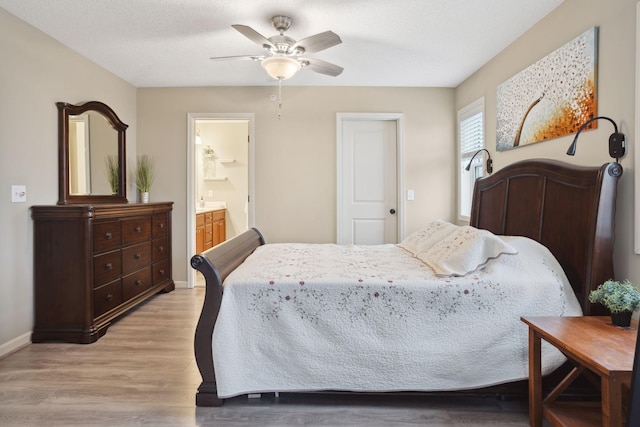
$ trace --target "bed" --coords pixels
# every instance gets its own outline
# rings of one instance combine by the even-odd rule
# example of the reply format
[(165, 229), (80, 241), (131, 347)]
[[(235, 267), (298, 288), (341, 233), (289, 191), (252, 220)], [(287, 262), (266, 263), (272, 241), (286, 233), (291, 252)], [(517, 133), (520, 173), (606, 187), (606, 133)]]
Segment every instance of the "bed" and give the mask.
[[(476, 182), (469, 228), (430, 221), (425, 232), (412, 234), (400, 245), (357, 246), (349, 245), (266, 244), (259, 231), (254, 228), (192, 258), (191, 265), (206, 277), (206, 295), (195, 335), (195, 357), (203, 380), (196, 394), (197, 406), (220, 406), (226, 398), (242, 394), (285, 391), (428, 392), (474, 390), (527, 378), (527, 333), (519, 315), (602, 315), (588, 300), (588, 292), (613, 275), (612, 251), (616, 186), (623, 169), (615, 162), (596, 167), (581, 167), (550, 160), (530, 160), (514, 163)], [(464, 244), (479, 242), (483, 250), (496, 251), (480, 261), (441, 256), (461, 233), (472, 233)], [(547, 374), (557, 368), (565, 359), (552, 348), (542, 350)], [(425, 238), (430, 242), (424, 251), (413, 247)], [(448, 229), (436, 238), (439, 228)]]

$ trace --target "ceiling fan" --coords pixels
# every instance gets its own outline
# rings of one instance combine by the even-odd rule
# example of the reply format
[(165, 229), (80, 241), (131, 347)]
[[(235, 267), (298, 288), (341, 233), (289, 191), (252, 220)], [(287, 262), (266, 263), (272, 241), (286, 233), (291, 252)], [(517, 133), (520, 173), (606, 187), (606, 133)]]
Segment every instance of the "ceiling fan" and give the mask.
[(326, 31), (297, 41), (283, 34), (291, 27), (292, 19), (286, 16), (278, 15), (271, 19), (272, 25), (280, 34), (267, 38), (248, 26), (236, 24), (231, 26), (267, 51), (267, 55), (254, 55), (216, 57), (210, 58), (217, 61), (234, 59), (258, 61), (272, 78), (282, 81), (290, 78), (298, 71), (303, 68), (319, 73), (335, 77), (342, 73), (343, 68), (337, 65), (317, 59), (304, 56), (307, 54), (319, 52), (343, 42), (340, 37), (331, 31)]

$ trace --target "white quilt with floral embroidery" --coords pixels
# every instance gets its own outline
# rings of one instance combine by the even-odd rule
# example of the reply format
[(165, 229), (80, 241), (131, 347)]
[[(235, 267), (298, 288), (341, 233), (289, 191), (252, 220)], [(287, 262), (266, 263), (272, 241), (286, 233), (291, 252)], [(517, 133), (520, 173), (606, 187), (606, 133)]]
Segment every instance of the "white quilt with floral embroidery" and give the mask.
[[(517, 249), (518, 255), (501, 255), (477, 271), (462, 277), (437, 277), (430, 267), (397, 245), (362, 246), (325, 244), (269, 244), (260, 247), (225, 280), (222, 304), (213, 337), (214, 362), (219, 396), (224, 398), (254, 392), (339, 390), (354, 391), (431, 391), (470, 389), (528, 378), (528, 331), (520, 316), (581, 315), (581, 309), (561, 268), (548, 250), (533, 240), (521, 237), (503, 237), (506, 243)], [(543, 375), (564, 363), (563, 354), (543, 342)]]

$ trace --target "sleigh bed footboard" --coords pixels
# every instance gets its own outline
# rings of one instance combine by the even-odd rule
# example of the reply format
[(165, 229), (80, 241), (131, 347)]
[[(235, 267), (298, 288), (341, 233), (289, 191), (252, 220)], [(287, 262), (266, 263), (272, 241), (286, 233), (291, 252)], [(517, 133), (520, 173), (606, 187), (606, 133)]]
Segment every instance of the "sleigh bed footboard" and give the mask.
[(218, 397), (213, 361), (212, 346), (213, 332), (220, 308), (223, 290), (222, 284), (225, 278), (236, 268), (258, 247), (265, 243), (263, 236), (257, 229), (253, 228), (231, 239), (192, 257), (191, 266), (203, 274), (206, 282), (206, 290), (204, 302), (195, 333), (194, 346), (195, 357), (202, 379), (196, 395), (196, 406), (222, 406), (223, 400)]

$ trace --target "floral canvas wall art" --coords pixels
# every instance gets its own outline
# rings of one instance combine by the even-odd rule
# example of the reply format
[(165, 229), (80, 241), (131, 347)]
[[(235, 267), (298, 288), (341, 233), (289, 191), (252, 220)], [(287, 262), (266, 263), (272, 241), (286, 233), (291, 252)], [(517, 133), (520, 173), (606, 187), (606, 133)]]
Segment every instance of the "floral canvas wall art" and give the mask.
[[(598, 40), (597, 27), (593, 27), (501, 84), (497, 87), (497, 109), (496, 150), (501, 151), (566, 135), (575, 133), (584, 122), (597, 115), (597, 46)], [(593, 122), (590, 128), (597, 128), (597, 122)]]

